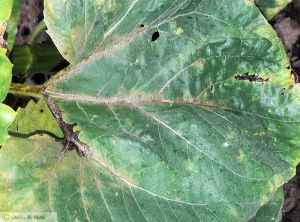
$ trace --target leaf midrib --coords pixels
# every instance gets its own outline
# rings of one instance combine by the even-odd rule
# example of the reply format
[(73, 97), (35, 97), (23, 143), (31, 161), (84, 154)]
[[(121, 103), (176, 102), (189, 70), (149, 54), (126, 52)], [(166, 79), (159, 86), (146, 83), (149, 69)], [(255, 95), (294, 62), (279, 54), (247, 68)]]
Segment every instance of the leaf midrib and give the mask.
[(202, 107), (213, 108), (221, 109), (226, 111), (236, 111), (245, 114), (249, 114), (261, 118), (275, 121), (285, 123), (300, 123), (299, 121), (287, 120), (280, 120), (278, 119), (260, 115), (259, 114), (243, 110), (235, 109), (227, 107), (221, 106), (215, 104), (203, 103), (198, 100), (190, 99), (178, 99), (172, 100), (164, 99), (159, 96), (155, 97), (156, 96), (133, 96), (129, 95), (120, 97), (114, 96), (116, 97), (107, 97), (91, 96), (85, 95), (64, 93), (54, 92), (47, 90), (45, 90), (44, 94), (46, 97), (68, 101), (79, 102), (90, 104), (109, 105), (124, 105), (130, 107), (134, 107), (142, 105), (155, 105), (159, 104), (182, 105), (194, 105)]

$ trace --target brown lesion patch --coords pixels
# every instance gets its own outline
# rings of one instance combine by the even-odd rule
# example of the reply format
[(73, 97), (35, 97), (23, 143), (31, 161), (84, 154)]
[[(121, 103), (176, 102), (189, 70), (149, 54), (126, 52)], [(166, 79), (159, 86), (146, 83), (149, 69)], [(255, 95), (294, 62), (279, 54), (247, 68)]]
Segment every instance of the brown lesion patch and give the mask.
[(198, 60), (193, 63), (193, 67), (197, 68), (198, 69), (203, 69), (204, 65), (204, 63), (202, 59), (200, 59)]
[(235, 79), (239, 81), (243, 81), (258, 82), (268, 82), (269, 80), (269, 78), (265, 79), (262, 78), (254, 74), (249, 74), (251, 73), (248, 72), (244, 73), (245, 74), (235, 76)]

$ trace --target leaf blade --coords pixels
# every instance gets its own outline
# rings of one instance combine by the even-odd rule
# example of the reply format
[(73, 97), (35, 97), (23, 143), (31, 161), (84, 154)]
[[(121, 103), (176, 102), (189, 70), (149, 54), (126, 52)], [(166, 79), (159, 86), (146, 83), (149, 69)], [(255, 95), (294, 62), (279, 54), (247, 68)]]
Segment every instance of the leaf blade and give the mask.
[[(153, 1), (129, 1), (117, 4), (110, 22), (103, 22), (106, 26), (89, 33), (86, 42), (76, 38), (81, 30), (85, 35), (90, 20), (99, 19), (94, 13), (92, 18), (86, 18), (85, 10), (110, 8), (109, 4), (89, 1), (73, 4), (67, 1), (64, 9), (61, 1), (47, 0), (46, 10), (49, 32), (60, 49), (73, 65), (49, 83), (45, 95), (58, 106), (66, 124), (78, 124), (73, 129), (78, 136), (80, 144), (86, 144), (94, 154), (82, 160), (66, 154), (67, 162), (62, 167), (76, 190), (76, 199), (70, 202), (78, 209), (70, 219), (82, 218), (88, 220), (102, 216), (109, 220), (122, 221), (122, 217), (134, 221), (219, 221), (246, 221), (253, 217), (270, 199), (276, 190), (294, 174), (294, 168), (299, 160), (299, 86), (288, 89), (294, 82), (288, 67), (288, 59), (276, 35), (254, 5), (241, 0), (223, 1), (229, 8), (222, 8), (217, 1), (166, 1), (158, 3)], [(68, 210), (59, 210), (59, 220), (65, 220)], [(70, 198), (69, 189), (57, 190), (50, 197), (62, 192)], [(55, 27), (60, 20), (59, 27), (65, 27), (60, 33)], [(101, 194), (97, 180), (104, 183)], [(72, 172), (70, 166), (76, 166), (76, 173)], [(159, 31), (158, 39), (151, 37)], [(58, 198), (52, 203), (57, 204), (62, 200)], [(54, 180), (56, 189), (60, 180)], [(80, 17), (71, 16), (79, 11)], [(103, 16), (110, 15), (104, 11)]]

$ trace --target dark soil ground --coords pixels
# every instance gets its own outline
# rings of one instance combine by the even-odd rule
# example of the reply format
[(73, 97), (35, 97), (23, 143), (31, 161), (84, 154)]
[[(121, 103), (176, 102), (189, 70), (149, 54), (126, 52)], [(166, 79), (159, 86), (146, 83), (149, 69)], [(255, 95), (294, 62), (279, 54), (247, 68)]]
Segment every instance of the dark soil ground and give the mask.
[[(16, 38), (16, 45), (23, 45), (27, 43), (28, 43), (29, 39), (30, 36), (36, 26), (43, 18), (43, 0), (25, 0), (23, 4), (20, 23), (18, 26), (18, 30)], [(42, 34), (42, 38), (47, 38), (47, 37), (46, 33)]]
[[(21, 15), (20, 22), (18, 26), (18, 30), (17, 32), (15, 45), (24, 45), (29, 43), (30, 39), (30, 37), (35, 28), (43, 19), (43, 1), (45, 0), (23, 0), (23, 3)], [(28, 84), (33, 85), (38, 84), (42, 84), (50, 78), (54, 73), (50, 73), (48, 72), (46, 73), (34, 73), (27, 79), (25, 83)], [(52, 41), (48, 35), (45, 31), (40, 34), (36, 40), (36, 43), (39, 44)]]
[[(283, 42), (287, 52), (291, 59), (292, 66), (297, 80), (300, 81), (300, 0), (293, 0), (293, 2), (289, 5), (271, 21), (272, 26), (274, 27)], [(30, 35), (36, 26), (43, 18), (43, 0), (25, 0), (22, 11), (21, 21), (18, 27), (18, 31), (16, 41), (16, 45), (22, 45), (27, 43)], [(300, 222), (300, 164), (297, 169), (297, 173), (295, 177), (283, 186), (285, 194), (285, 200), (283, 208), (283, 222)], [(45, 32), (39, 37), (38, 41), (42, 42), (45, 41), (49, 41), (49, 38)], [(30, 80), (34, 82), (34, 79)]]
[[(292, 67), (298, 82), (299, 82), (300, 78), (300, 14), (300, 0), (293, 0), (293, 2), (287, 6), (284, 10), (272, 19), (271, 23), (282, 40), (286, 50), (291, 60)], [(300, 164), (297, 168), (296, 176), (291, 180), (283, 186), (284, 191), (285, 195), (285, 200), (283, 208), (283, 222), (300, 222)]]
[(300, 71), (300, 0), (293, 0), (293, 2), (287, 6), (287, 7), (271, 20), (270, 24), (271, 23), (281, 39), (290, 58), (291, 59), (292, 67), (296, 75), (298, 81), (299, 81)]

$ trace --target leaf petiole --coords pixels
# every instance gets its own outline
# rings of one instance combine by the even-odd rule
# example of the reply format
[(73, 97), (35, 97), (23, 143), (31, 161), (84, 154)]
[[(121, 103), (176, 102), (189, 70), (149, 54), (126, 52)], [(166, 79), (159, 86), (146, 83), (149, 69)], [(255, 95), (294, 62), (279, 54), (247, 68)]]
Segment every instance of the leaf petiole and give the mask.
[(10, 93), (15, 95), (26, 96), (33, 97), (41, 99), (44, 98), (42, 91), (43, 87), (41, 86), (34, 86), (30, 85), (18, 84), (13, 83), (10, 85), (9, 92)]

